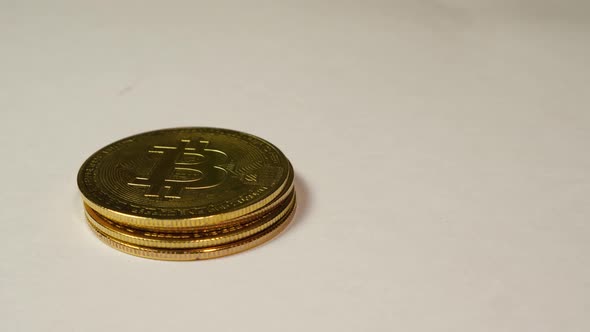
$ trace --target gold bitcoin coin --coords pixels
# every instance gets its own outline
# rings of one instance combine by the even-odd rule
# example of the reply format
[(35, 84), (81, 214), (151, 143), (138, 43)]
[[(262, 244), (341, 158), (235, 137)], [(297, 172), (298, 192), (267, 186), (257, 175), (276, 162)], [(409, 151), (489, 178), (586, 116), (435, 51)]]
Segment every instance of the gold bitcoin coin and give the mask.
[(253, 135), (226, 129), (193, 127), (159, 130), (140, 134), (126, 138), (106, 146), (91, 156), (82, 166), (78, 174), (78, 185), (82, 193), (84, 202), (99, 214), (117, 223), (143, 229), (165, 229), (172, 230), (217, 227), (262, 208), (279, 197), (285, 188), (289, 188), (292, 170), (289, 162), (280, 150), (270, 143)]
[(235, 241), (248, 237), (264, 230), (283, 218), (292, 208), (295, 204), (294, 197), (292, 191), (282, 203), (274, 209), (261, 216), (257, 215), (249, 220), (245, 220), (241, 223), (213, 229), (195, 230), (191, 232), (179, 232), (173, 233), (131, 228), (127, 226), (118, 224), (100, 215), (95, 211), (86, 206), (85, 210), (87, 219), (93, 226), (102, 233), (113, 239), (128, 243), (147, 247), (168, 248), (199, 248), (215, 246)]
[(279, 234), (282, 230), (286, 228), (291, 221), (297, 204), (295, 203), (282, 218), (271, 226), (262, 231), (248, 237), (232, 242), (205, 248), (177, 249), (169, 249), (149, 247), (131, 244), (113, 238), (102, 232), (93, 226), (92, 222), (88, 222), (90, 226), (95, 233), (103, 242), (112, 247), (123, 252), (137, 256), (146, 258), (162, 260), (175, 260), (179, 261), (188, 260), (198, 260), (215, 258), (238, 253), (262, 244)]
[[(288, 186), (283, 187), (282, 192), (270, 202), (262, 207), (242, 216), (229, 220), (225, 220), (214, 225), (210, 225), (198, 227), (184, 227), (180, 228), (160, 227), (149, 227), (142, 230), (158, 232), (188, 233), (212, 229), (218, 229), (221, 227), (227, 228), (232, 226), (242, 224), (257, 219), (275, 209), (279, 205), (285, 202), (292, 192), (294, 192), (294, 174), (291, 166), (289, 163), (289, 175), (286, 182)], [(134, 226), (127, 225), (114, 220), (110, 221), (122, 227), (129, 227), (134, 228)], [(91, 209), (87, 204), (83, 204)], [(109, 219), (103, 216), (102, 216), (104, 219)], [(143, 228), (136, 228), (141, 230)]]

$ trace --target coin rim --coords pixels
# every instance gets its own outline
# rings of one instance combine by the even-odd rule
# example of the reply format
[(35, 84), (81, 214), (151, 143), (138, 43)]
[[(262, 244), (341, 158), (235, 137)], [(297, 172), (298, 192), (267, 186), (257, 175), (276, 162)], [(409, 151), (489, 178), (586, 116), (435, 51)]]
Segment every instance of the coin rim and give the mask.
[(297, 205), (295, 196), (295, 203), (289, 212), (280, 220), (270, 227), (249, 237), (236, 241), (216, 246), (205, 248), (179, 249), (170, 249), (154, 248), (135, 245), (127, 243), (111, 238), (107, 235), (102, 233), (91, 224), (87, 223), (92, 230), (102, 242), (119, 251), (135, 256), (157, 260), (176, 261), (188, 261), (210, 259), (236, 254), (261, 245), (274, 238), (290, 225), (294, 217)]
[[(155, 231), (136, 229), (131, 229), (107, 219), (96, 212), (89, 207), (85, 208), (85, 215), (88, 221), (96, 228), (111, 238), (127, 243), (148, 247), (167, 248), (203, 248), (227, 243), (242, 239), (262, 231), (282, 219), (295, 203), (293, 190), (292, 190), (276, 209), (267, 211), (267, 213), (257, 218), (251, 219), (245, 224), (230, 225), (230, 230), (224, 227), (208, 230), (212, 232), (223, 232), (215, 235), (186, 238), (173, 237), (185, 235), (190, 236), (190, 232), (174, 233), (159, 233)], [(145, 231), (155, 236), (145, 236)]]

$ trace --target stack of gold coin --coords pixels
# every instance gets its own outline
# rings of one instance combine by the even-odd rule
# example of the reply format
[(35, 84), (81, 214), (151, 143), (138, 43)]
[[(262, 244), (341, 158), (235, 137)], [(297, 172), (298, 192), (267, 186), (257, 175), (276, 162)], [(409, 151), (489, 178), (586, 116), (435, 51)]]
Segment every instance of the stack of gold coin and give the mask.
[(86, 217), (91, 229), (104, 243), (123, 252), (142, 257), (166, 260), (193, 260), (214, 258), (240, 252), (264, 243), (278, 234), (289, 224), (295, 211), (296, 203), (293, 181), (294, 171), (289, 161), (277, 147), (258, 137), (237, 131), (215, 128), (190, 127), (158, 130), (127, 137), (102, 148), (87, 159), (78, 173), (78, 185), (82, 195)]

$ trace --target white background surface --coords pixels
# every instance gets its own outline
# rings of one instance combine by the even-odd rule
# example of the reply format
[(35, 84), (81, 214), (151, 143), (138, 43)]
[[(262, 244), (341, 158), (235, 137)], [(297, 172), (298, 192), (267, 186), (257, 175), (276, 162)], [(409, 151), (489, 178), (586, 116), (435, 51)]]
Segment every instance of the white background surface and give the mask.
[[(0, 0), (0, 109), (1, 183), (0, 330), (5, 331), (310, 331), (588, 331), (590, 327), (590, 152), (590, 8), (585, 1), (390, 1), (326, 2), (184, 1), (9, 2)], [(122, 254), (100, 243), (85, 225), (75, 180), (78, 167), (91, 153), (114, 140), (143, 131), (172, 126), (220, 126), (254, 133), (275, 143), (290, 157), (296, 169), (300, 205), (294, 224), (278, 238), (258, 249), (223, 259), (186, 263), (152, 261)]]

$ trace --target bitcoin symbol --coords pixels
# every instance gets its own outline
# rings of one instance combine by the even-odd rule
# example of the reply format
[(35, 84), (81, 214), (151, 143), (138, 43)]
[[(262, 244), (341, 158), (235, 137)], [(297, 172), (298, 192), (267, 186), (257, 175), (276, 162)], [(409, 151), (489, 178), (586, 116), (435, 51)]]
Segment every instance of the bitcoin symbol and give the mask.
[(155, 146), (147, 152), (161, 155), (160, 159), (153, 169), (149, 177), (136, 177), (133, 182), (128, 183), (128, 185), (140, 187), (148, 187), (143, 196), (149, 197), (160, 198), (181, 199), (180, 193), (184, 190), (194, 190), (212, 188), (221, 184), (226, 177), (228, 172), (223, 168), (217, 165), (224, 163), (229, 157), (223, 151), (212, 149), (208, 149), (209, 141), (199, 140), (196, 147), (190, 147), (191, 140), (186, 139), (182, 139), (178, 146)]

